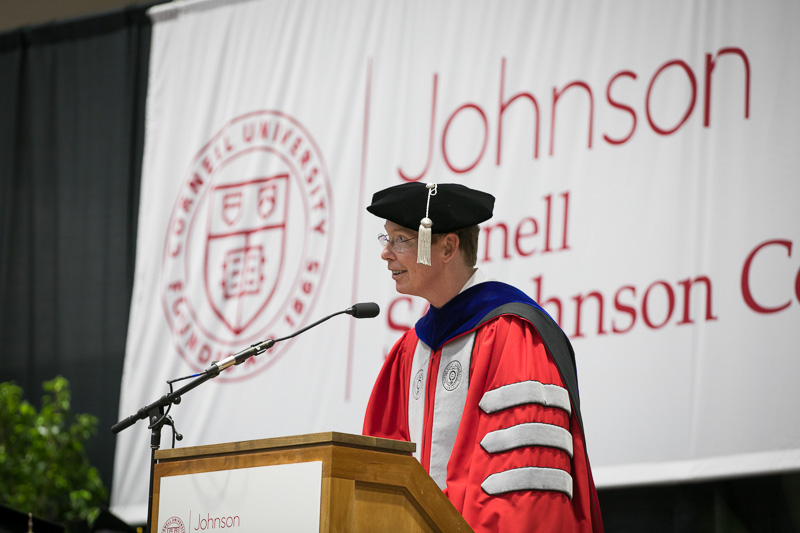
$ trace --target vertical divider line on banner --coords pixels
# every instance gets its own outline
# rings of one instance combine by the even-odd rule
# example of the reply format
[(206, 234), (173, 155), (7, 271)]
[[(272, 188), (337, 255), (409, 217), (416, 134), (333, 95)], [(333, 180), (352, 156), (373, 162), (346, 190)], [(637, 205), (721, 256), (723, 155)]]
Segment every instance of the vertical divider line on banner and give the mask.
[[(363, 130), (362, 145), (361, 166), (356, 221), (356, 236), (361, 227), (363, 216), (363, 211), (364, 192), (366, 184), (366, 165), (367, 157), (371, 91), (372, 61), (371, 56), (367, 61)], [(355, 324), (351, 322), (349, 330), (345, 392), (345, 402), (350, 400), (352, 384), (352, 376)], [(360, 238), (356, 238), (354, 253), (354, 272), (352, 288), (352, 300), (357, 301), (361, 242)]]

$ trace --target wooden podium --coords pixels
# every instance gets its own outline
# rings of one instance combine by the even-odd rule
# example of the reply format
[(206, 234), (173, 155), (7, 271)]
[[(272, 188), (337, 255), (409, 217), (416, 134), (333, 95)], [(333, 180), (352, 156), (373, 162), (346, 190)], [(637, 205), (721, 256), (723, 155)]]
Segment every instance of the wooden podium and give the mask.
[[(157, 451), (155, 456), (152, 533), (159, 533), (159, 504), (162, 481), (165, 477), (266, 466), (320, 462), (322, 471), (319, 528), (321, 532), (468, 532), (473, 531), (415, 458), (411, 456), (416, 446), (412, 443), (331, 432), (306, 435)], [(197, 529), (189, 525), (186, 529)]]

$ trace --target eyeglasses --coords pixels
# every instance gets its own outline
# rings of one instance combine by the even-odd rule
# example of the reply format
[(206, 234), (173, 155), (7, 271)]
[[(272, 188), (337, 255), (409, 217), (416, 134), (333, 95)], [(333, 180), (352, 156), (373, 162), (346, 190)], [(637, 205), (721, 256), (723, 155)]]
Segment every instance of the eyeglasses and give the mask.
[(412, 249), (410, 245), (406, 244), (418, 239), (416, 237), (408, 239), (404, 237), (399, 236), (391, 240), (387, 234), (378, 234), (378, 240), (382, 248), (389, 245), (390, 249), (396, 253), (404, 253)]

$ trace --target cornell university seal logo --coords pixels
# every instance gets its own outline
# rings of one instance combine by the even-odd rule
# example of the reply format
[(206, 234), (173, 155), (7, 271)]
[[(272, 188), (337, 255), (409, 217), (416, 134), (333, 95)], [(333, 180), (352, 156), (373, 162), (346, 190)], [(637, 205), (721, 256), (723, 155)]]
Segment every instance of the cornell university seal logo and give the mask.
[(459, 361), (454, 360), (447, 365), (442, 373), (442, 383), (444, 388), (448, 391), (454, 391), (459, 385), (462, 378), (462, 367)]
[[(232, 119), (196, 154), (178, 191), (166, 236), (161, 281), (162, 302), (176, 348), (191, 367), (200, 370), (258, 341), (288, 335), (301, 327), (315, 303), (328, 259), (331, 232), (330, 185), (321, 152), (305, 128), (291, 117), (276, 111), (258, 111)], [(217, 379), (239, 379), (256, 374), (271, 365), (288, 345), (287, 341), (241, 365), (230, 368)]]
[(178, 517), (173, 516), (166, 521), (162, 527), (161, 533), (185, 533), (186, 531), (185, 527), (181, 519)]

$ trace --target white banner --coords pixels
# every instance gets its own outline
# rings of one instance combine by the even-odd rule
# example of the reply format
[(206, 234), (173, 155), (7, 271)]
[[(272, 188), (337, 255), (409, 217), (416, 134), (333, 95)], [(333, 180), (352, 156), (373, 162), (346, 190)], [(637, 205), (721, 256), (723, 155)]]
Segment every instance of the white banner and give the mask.
[[(358, 301), (378, 301), (383, 313), (371, 321), (339, 316), (190, 392), (171, 412), (186, 446), (332, 430), (359, 433), (367, 398), (383, 358), (397, 337), (424, 312), (425, 302), (396, 294), (376, 241), (384, 223), (364, 212), (374, 191), (407, 180), (462, 183), (496, 195), (495, 217), (483, 226), (479, 262), (489, 275), (515, 284), (540, 302), (560, 323), (575, 346), (588, 445), (598, 487), (708, 478), (800, 468), (800, 426), (792, 422), (800, 410), (800, 328), (800, 100), (800, 4), (790, 1), (662, 2), (416, 1), (255, 1), (179, 2), (151, 10), (154, 21), (136, 271), (120, 412), (123, 418), (166, 393), (166, 379), (192, 374), (257, 341), (283, 336)], [(114, 510), (126, 519), (142, 519), (146, 512), (149, 432), (141, 422), (118, 437), (113, 493)]]

